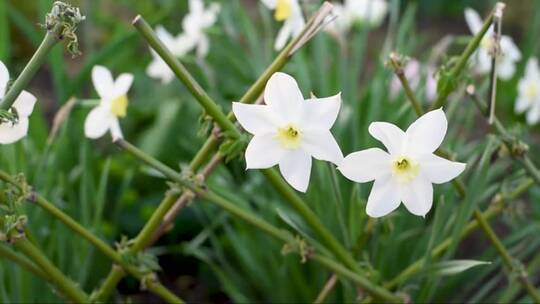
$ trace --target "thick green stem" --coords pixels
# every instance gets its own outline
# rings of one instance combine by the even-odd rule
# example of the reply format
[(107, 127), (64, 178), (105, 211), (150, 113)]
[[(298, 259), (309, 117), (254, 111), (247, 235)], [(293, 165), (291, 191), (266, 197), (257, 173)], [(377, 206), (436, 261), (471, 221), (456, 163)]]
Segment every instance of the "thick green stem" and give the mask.
[(233, 123), (223, 113), (218, 105), (210, 97), (191, 75), (188, 71), (175, 57), (159, 39), (147, 22), (139, 14), (133, 21), (134, 26), (156, 52), (167, 64), (178, 78), (189, 90), (204, 109), (208, 115), (210, 115), (223, 131), (227, 131), (232, 136), (239, 137), (240, 133)]
[(431, 109), (436, 109), (442, 107), (450, 94), (455, 88), (454, 84), (463, 71), (467, 64), (470, 58), (474, 53), (476, 51), (488, 29), (489, 29), (492, 24), (493, 20), (493, 12), (491, 12), (487, 18), (486, 18), (482, 27), (480, 30), (468, 44), (466, 48), (459, 58), (457, 63), (452, 67), (442, 88), (438, 88), (438, 98), (434, 102)]
[[(129, 264), (116, 251), (77, 222), (68, 215), (64, 213), (40, 195), (36, 193), (32, 193), (27, 199), (42, 208), (63, 223), (74, 232), (81, 236), (92, 244), (115, 263), (119, 265), (131, 275), (140, 280), (144, 279), (145, 274), (139, 271), (136, 267)], [(166, 301), (173, 303), (181, 303), (182, 301), (158, 282), (150, 281), (145, 283), (147, 283), (147, 287), (150, 291)], [(22, 190), (22, 186), (13, 178), (5, 172), (0, 170), (0, 179)]]
[(55, 27), (47, 32), (43, 40), (37, 50), (19, 76), (14, 82), (7, 92), (2, 101), (0, 108), (6, 110), (10, 109), (13, 104), (22, 91), (26, 88), (36, 73), (46, 60), (49, 53), (58, 42), (58, 36), (57, 32), (61, 29), (61, 25), (56, 25)]
[(26, 239), (20, 239), (14, 242), (15, 247), (30, 259), (46, 273), (50, 280), (59, 291), (67, 298), (71, 301), (77, 303), (88, 303), (89, 299), (87, 294), (68, 278), (55, 266), (33, 245)]
[(35, 264), (27, 259), (17, 254), (5, 246), (0, 244), (0, 257), (5, 258), (13, 262), (22, 268), (26, 270), (40, 278), (46, 281), (50, 281), (48, 275), (41, 269), (35, 266)]

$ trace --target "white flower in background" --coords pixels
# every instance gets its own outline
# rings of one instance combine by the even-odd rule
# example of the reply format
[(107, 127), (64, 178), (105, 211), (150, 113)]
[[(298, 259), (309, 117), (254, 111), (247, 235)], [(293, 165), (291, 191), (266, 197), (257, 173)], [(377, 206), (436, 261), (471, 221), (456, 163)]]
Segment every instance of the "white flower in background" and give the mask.
[(205, 9), (203, 0), (189, 0), (189, 13), (184, 17), (182, 25), (188, 40), (192, 41), (197, 49), (197, 57), (202, 58), (206, 57), (209, 51), (210, 43), (206, 33), (207, 29), (214, 25), (217, 20), (217, 16), (220, 11), (220, 5), (217, 3), (211, 3), (208, 8)]
[(518, 82), (518, 95), (515, 106), (515, 110), (518, 114), (527, 111), (526, 119), (528, 124), (532, 125), (540, 121), (540, 70), (538, 60), (536, 57), (532, 57), (528, 60), (524, 77)]
[(113, 141), (123, 138), (122, 132), (119, 123), (119, 118), (125, 117), (127, 113), (128, 101), (127, 94), (133, 82), (133, 75), (125, 73), (120, 75), (115, 81), (112, 76), (111, 72), (105, 67), (101, 66), (95, 66), (92, 71), (92, 80), (95, 88), (101, 100), (99, 105), (92, 109), (86, 118), (84, 127), (86, 137), (93, 139), (103, 136), (106, 132), (110, 130)]
[[(428, 101), (432, 102), (437, 96), (437, 84), (436, 71), (434, 67), (429, 65), (423, 66), (421, 64), (418, 60), (414, 59), (409, 59), (403, 69), (405, 76), (409, 82), (410, 87), (414, 90), (418, 89), (422, 82), (425, 84), (425, 95)], [(402, 85), (398, 77), (394, 74), (390, 87), (390, 94), (393, 99), (402, 91)]]
[(441, 145), (447, 130), (447, 122), (445, 114), (441, 108), (427, 113), (418, 119), (404, 132), (395, 125), (384, 122), (373, 122), (369, 127), (370, 134), (383, 143), (387, 149), (387, 153), (379, 148), (373, 148), (353, 153), (345, 157), (338, 169), (346, 177), (356, 182), (363, 183), (375, 180), (367, 204), (366, 213), (372, 217), (380, 217), (386, 215), (396, 209), (402, 201), (410, 213), (420, 216), (425, 216), (431, 208), (433, 200), (433, 188), (432, 183), (439, 184), (448, 182), (460, 174), (465, 168), (466, 164), (450, 161), (432, 154)]
[[(504, 80), (508, 80), (512, 78), (516, 70), (516, 64), (521, 58), (521, 53), (513, 41), (511, 37), (504, 35), (501, 37), (500, 44), (501, 52), (498, 58), (498, 64), (497, 68), (498, 72), (498, 78)], [(493, 32), (494, 30), (492, 25), (483, 37), (474, 59), (475, 59), (474, 64), (476, 72), (480, 74), (485, 74), (490, 72), (492, 58), (490, 54), (494, 46)], [(482, 29), (483, 22), (479, 14), (474, 10), (470, 8), (465, 8), (465, 19), (473, 35), (475, 35)]]
[[(195, 47), (195, 41), (189, 36), (183, 33), (181, 33), (175, 37), (162, 26), (157, 26), (155, 31), (158, 38), (175, 57), (180, 58), (184, 56)], [(146, 72), (149, 77), (161, 80), (163, 84), (169, 83), (174, 77), (174, 73), (160, 56), (152, 49), (150, 48), (153, 60), (147, 67)]]
[(329, 26), (329, 30), (335, 30), (340, 33), (343, 33), (347, 31), (356, 24), (361, 24), (370, 27), (377, 27), (381, 25), (388, 12), (388, 4), (386, 0), (345, 0), (344, 4), (334, 3), (334, 11), (338, 18)]
[(285, 21), (284, 22), (275, 40), (274, 48), (279, 51), (284, 48), (289, 39), (297, 37), (303, 30), (305, 22), (300, 5), (298, 0), (261, 0), (266, 7), (274, 11), (274, 19), (279, 22)]
[(305, 100), (294, 78), (284, 73), (276, 73), (269, 79), (264, 92), (264, 98), (266, 105), (250, 105), (237, 102), (233, 103), (233, 111), (239, 122), (245, 130), (254, 135), (247, 148), (245, 156), (248, 169), (260, 169), (269, 168), (279, 164), (279, 168), (286, 181), (298, 191), (305, 192), (309, 183), (312, 161), (312, 157), (320, 160), (324, 160), (339, 164), (343, 157), (342, 153), (330, 130), (337, 118), (341, 103), (340, 94), (325, 98), (316, 98)]
[[(0, 144), (11, 144), (21, 139), (27, 135), (29, 126), (29, 118), (36, 102), (36, 97), (26, 91), (22, 91), (13, 104), (12, 108), (14, 108), (18, 118), (16, 123), (8, 122), (4, 122), (0, 124)], [(0, 102), (5, 96), (10, 76), (6, 67), (0, 60)]]

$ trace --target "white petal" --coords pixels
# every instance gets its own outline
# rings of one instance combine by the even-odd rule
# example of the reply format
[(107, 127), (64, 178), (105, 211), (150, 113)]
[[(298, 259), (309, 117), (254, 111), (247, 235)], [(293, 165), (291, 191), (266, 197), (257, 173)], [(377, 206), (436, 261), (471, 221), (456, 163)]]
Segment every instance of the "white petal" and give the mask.
[(504, 59), (499, 62), (497, 69), (498, 76), (499, 79), (507, 81), (511, 79), (514, 75), (516, 71), (516, 63), (512, 61), (505, 59)]
[(261, 0), (261, 1), (267, 8), (272, 10), (276, 8), (277, 4), (277, 0)]
[(369, 133), (383, 144), (391, 155), (398, 155), (403, 153), (404, 144), (406, 139), (405, 133), (398, 127), (390, 123), (382, 122), (372, 122), (369, 127)]
[[(482, 48), (478, 50), (477, 56), (477, 60), (474, 68), (477, 73), (482, 75), (491, 72), (492, 58), (488, 51)], [(498, 76), (500, 76), (500, 68), (499, 71)]]
[(514, 42), (512, 38), (509, 36), (501, 36), (500, 45), (505, 58), (513, 62), (521, 60), (522, 56), (521, 52)]
[(202, 0), (189, 0), (189, 8), (190, 12), (195, 13), (202, 13), (204, 9), (204, 4)]
[(530, 57), (527, 62), (527, 63), (525, 71), (525, 79), (540, 79), (540, 68), (538, 63), (538, 59), (535, 57)]
[(9, 123), (4, 123), (0, 125), (0, 144), (10, 144), (15, 142), (23, 138), (27, 135), (29, 124), (29, 120), (26, 116), (19, 119), (17, 124), (13, 125)]
[(282, 158), (286, 152), (278, 143), (275, 138), (276, 134), (266, 134), (262, 135), (257, 135), (252, 138), (245, 152), (246, 164), (247, 169), (262, 169), (269, 168), (279, 163)]
[(275, 41), (274, 47), (276, 51), (278, 51), (282, 50), (285, 46), (287, 42), (291, 37), (293, 32), (293, 25), (289, 20), (291, 19), (287, 19), (284, 23), (279, 31)]
[(3, 63), (4, 62), (0, 61), (0, 98), (2, 98), (5, 96), (7, 85), (9, 81), (9, 72), (7, 68)]
[(305, 131), (302, 135), (302, 149), (309, 154), (315, 158), (319, 160), (329, 161), (337, 165), (341, 163), (343, 156), (339, 146), (334, 137), (328, 129), (324, 131)]
[(128, 92), (133, 82), (133, 75), (128, 73), (122, 73), (116, 80), (114, 84), (114, 88), (115, 96), (119, 96), (126, 95)]
[(105, 98), (109, 97), (113, 93), (114, 85), (114, 81), (111, 73), (106, 67), (97, 65), (93, 67), (92, 72), (92, 80), (95, 88), (97, 92), (100, 97)]
[(417, 178), (410, 182), (406, 184), (401, 184), (401, 198), (408, 211), (415, 215), (424, 217), (429, 211), (431, 209), (433, 201), (433, 187), (431, 183), (425, 178), (419, 175)]
[(387, 215), (398, 207), (400, 203), (400, 199), (398, 187), (390, 177), (388, 174), (387, 176), (375, 180), (369, 196), (366, 208), (366, 213), (371, 217), (378, 218)]
[(328, 130), (332, 127), (336, 120), (339, 113), (340, 108), (341, 104), (341, 93), (337, 94), (337, 95), (325, 98), (311, 99), (303, 101), (304, 105), (304, 110), (303, 127), (305, 128), (321, 130)]
[(432, 153), (440, 146), (445, 136), (447, 129), (447, 120), (445, 114), (442, 109), (438, 109), (429, 112), (423, 115), (410, 125), (406, 132), (407, 140), (407, 152), (413, 155), (420, 155)]
[(32, 112), (37, 99), (36, 98), (35, 96), (28, 92), (23, 90), (17, 98), (14, 103), (13, 106), (17, 111), (19, 117), (26, 117), (30, 116)]
[(173, 49), (175, 44), (175, 40), (174, 36), (161, 25), (158, 25), (155, 29), (156, 36), (157, 36), (159, 40), (164, 44), (167, 49), (171, 50)]
[(298, 122), (301, 118), (303, 114), (303, 102), (304, 100), (301, 92), (295, 79), (287, 74), (279, 72), (273, 74), (266, 84), (264, 95), (265, 103), (271, 107), (275, 113), (283, 117), (289, 122)]
[(518, 96), (517, 100), (516, 98), (515, 108), (515, 112), (518, 113), (522, 113), (527, 109), (529, 108), (530, 104), (528, 98), (524, 96), (520, 93)]
[(466, 168), (466, 164), (452, 161), (445, 159), (433, 154), (424, 156), (418, 160), (420, 164), (420, 169), (422, 173), (431, 183), (440, 184), (445, 183), (455, 178), (463, 172)]
[(539, 122), (540, 120), (540, 104), (538, 103), (534, 105), (533, 105), (529, 111), (527, 113), (526, 118), (527, 122), (529, 125), (533, 125)]
[(391, 162), (390, 155), (384, 151), (378, 148), (372, 148), (360, 151), (349, 154), (343, 160), (338, 169), (346, 178), (359, 183), (363, 183), (382, 178), (384, 176), (390, 176), (390, 170)]
[(474, 34), (478, 33), (481, 29), (483, 24), (483, 22), (480, 16), (474, 9), (470, 8), (466, 8), (465, 11), (465, 19), (468, 26), (471, 32)]
[(147, 75), (152, 78), (159, 79), (160, 79), (163, 84), (166, 84), (171, 82), (174, 77), (174, 75), (172, 71), (166, 64), (162, 59), (156, 58), (148, 65), (148, 66), (146, 70)]
[(272, 132), (276, 133), (277, 127), (277, 122), (274, 117), (274, 113), (269, 109), (269, 106), (263, 105), (257, 105), (245, 104), (237, 102), (233, 102), (232, 109), (235, 116), (242, 127), (247, 131), (252, 134), (264, 134)]
[(201, 59), (206, 57), (207, 56), (209, 52), (210, 44), (209, 40), (207, 36), (203, 34), (202, 33), (199, 37), (197, 47), (197, 57)]
[(285, 179), (292, 187), (298, 191), (302, 192), (306, 191), (309, 183), (310, 177), (312, 160), (310, 155), (300, 149), (296, 150), (289, 150), (282, 158), (279, 163), (279, 168), (281, 173)]
[(110, 121), (110, 130), (113, 142), (115, 142), (118, 140), (123, 138), (123, 134), (120, 126), (119, 121), (117, 118), (112, 118)]
[(105, 107), (101, 106), (98, 106), (92, 109), (86, 118), (84, 128), (86, 138), (96, 139), (104, 135), (109, 129), (111, 125), (112, 116), (109, 110)]

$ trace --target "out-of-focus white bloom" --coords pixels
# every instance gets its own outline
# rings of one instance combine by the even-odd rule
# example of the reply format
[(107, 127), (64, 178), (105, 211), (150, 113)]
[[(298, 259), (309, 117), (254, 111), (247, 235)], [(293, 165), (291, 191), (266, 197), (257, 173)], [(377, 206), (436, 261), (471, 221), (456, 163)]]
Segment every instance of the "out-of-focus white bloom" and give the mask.
[(394, 210), (403, 202), (406, 208), (412, 213), (419, 216), (425, 216), (431, 208), (433, 200), (433, 188), (432, 183), (439, 184), (448, 182), (462, 173), (467, 165), (463, 163), (453, 162), (437, 156), (433, 152), (441, 145), (447, 130), (447, 122), (445, 114), (441, 108), (427, 113), (419, 118), (404, 132), (395, 125), (384, 122), (373, 122), (369, 127), (370, 134), (383, 143), (387, 149), (387, 153), (379, 148), (373, 148), (353, 153), (345, 157), (338, 169), (346, 177), (356, 182), (363, 183), (375, 180), (367, 204), (366, 213), (372, 217), (380, 217), (388, 214)]
[[(12, 111), (15, 110), (17, 116), (17, 120), (15, 123), (9, 122), (4, 122), (0, 124), (0, 144), (11, 144), (21, 139), (27, 135), (29, 126), (29, 118), (36, 102), (36, 97), (30, 93), (23, 90), (12, 105)], [(1, 60), (0, 62), (0, 102), (4, 98), (10, 77), (8, 70)]]
[(274, 18), (280, 22), (284, 21), (284, 22), (276, 38), (274, 46), (275, 50), (281, 50), (289, 40), (298, 36), (304, 28), (305, 22), (298, 0), (261, 0), (266, 7), (274, 11)]
[(301, 92), (294, 78), (284, 73), (275, 73), (267, 83), (264, 94), (265, 105), (250, 105), (237, 102), (233, 103), (233, 111), (239, 122), (245, 130), (254, 135), (246, 150), (247, 169), (258, 169), (269, 168), (279, 164), (279, 168), (286, 181), (298, 191), (305, 192), (309, 183), (312, 161), (312, 157), (320, 160), (324, 160), (339, 164), (343, 157), (342, 153), (330, 130), (338, 115), (341, 103), (340, 94), (330, 97), (304, 100)]
[[(425, 83), (425, 95), (428, 101), (431, 102), (437, 97), (437, 82), (436, 71), (434, 67), (430, 65), (422, 66), (420, 62), (414, 59), (407, 60), (407, 62), (403, 70), (405, 76), (409, 82), (409, 84), (413, 90), (418, 89), (422, 83)], [(394, 74), (390, 87), (390, 94), (392, 98), (395, 98), (402, 89), (402, 85), (398, 77)]]
[(192, 41), (197, 49), (197, 57), (202, 58), (206, 57), (209, 51), (210, 43), (206, 33), (207, 29), (214, 25), (217, 20), (217, 16), (220, 11), (220, 5), (217, 3), (212, 3), (205, 9), (203, 0), (189, 0), (189, 13), (184, 17), (182, 25), (188, 40)]
[(86, 118), (84, 127), (86, 137), (93, 139), (103, 136), (106, 132), (110, 130), (113, 141), (123, 138), (122, 132), (119, 123), (119, 118), (127, 116), (128, 99), (127, 94), (133, 82), (133, 75), (126, 73), (120, 75), (115, 81), (112, 76), (111, 72), (105, 67), (101, 66), (95, 66), (92, 71), (92, 80), (95, 88), (101, 99), (100, 104), (90, 111)]
[(518, 114), (527, 111), (526, 119), (528, 124), (532, 125), (538, 123), (540, 120), (540, 70), (538, 60), (536, 57), (532, 57), (528, 60), (524, 77), (519, 80), (518, 87), (518, 95), (515, 106), (515, 110)]
[[(520, 60), (522, 56), (520, 51), (513, 41), (511, 37), (503, 35), (500, 40), (500, 54), (498, 58), (498, 64), (497, 69), (499, 78), (503, 80), (508, 80), (512, 78), (516, 70), (516, 63)], [(474, 57), (474, 67), (477, 73), (482, 74), (490, 73), (492, 59), (491, 54), (494, 47), (493, 30), (494, 32), (493, 26), (491, 26), (484, 36)], [(470, 8), (465, 8), (465, 19), (471, 31), (474, 35), (481, 31), (483, 22), (479, 14), (474, 10)]]
[(370, 27), (377, 27), (381, 25), (388, 12), (388, 4), (386, 0), (345, 0), (344, 4), (337, 3), (333, 3), (334, 7), (333, 9), (334, 15), (338, 17), (330, 24), (325, 28), (329, 32), (335, 32), (339, 34), (345, 34), (352, 27), (356, 24), (364, 25)]
[[(181, 33), (175, 37), (164, 28), (162, 25), (157, 26), (155, 31), (157, 36), (160, 40), (175, 57), (180, 58), (187, 54), (189, 52), (195, 47), (195, 40), (184, 33)], [(149, 77), (161, 80), (163, 84), (169, 83), (174, 77), (174, 73), (160, 56), (152, 49), (150, 48), (153, 59), (151, 63), (147, 66), (146, 72)]]

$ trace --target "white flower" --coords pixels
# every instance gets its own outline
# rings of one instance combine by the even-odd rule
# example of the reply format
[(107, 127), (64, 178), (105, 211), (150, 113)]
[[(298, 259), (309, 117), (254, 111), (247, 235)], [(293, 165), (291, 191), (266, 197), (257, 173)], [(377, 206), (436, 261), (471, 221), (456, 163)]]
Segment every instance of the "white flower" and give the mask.
[(380, 217), (386, 215), (397, 208), (401, 201), (411, 213), (424, 217), (431, 208), (433, 200), (433, 190), (432, 183), (438, 184), (445, 183), (459, 175), (466, 168), (464, 163), (453, 162), (437, 156), (432, 153), (441, 145), (447, 130), (447, 122), (445, 113), (440, 109), (427, 113), (414, 122), (405, 132), (393, 124), (382, 122), (373, 122), (369, 127), (370, 134), (385, 145), (388, 152), (375, 148), (359, 151), (346, 156), (338, 168), (344, 176), (356, 182), (363, 183), (375, 180), (367, 204), (366, 213), (372, 217)]
[(274, 48), (279, 51), (284, 47), (289, 39), (297, 37), (303, 30), (305, 22), (298, 0), (261, 0), (266, 7), (274, 11), (274, 17), (278, 22), (285, 21), (277, 36), (275, 41)]
[(212, 26), (216, 22), (218, 13), (220, 12), (220, 5), (217, 3), (211, 3), (207, 9), (204, 8), (203, 0), (189, 0), (189, 13), (184, 17), (182, 25), (186, 35), (189, 37), (185, 38), (193, 42), (197, 49), (197, 56), (200, 58), (204, 58), (208, 54), (209, 48), (209, 40), (205, 31)]
[[(184, 56), (195, 47), (195, 41), (189, 36), (183, 33), (181, 33), (175, 37), (162, 26), (157, 26), (155, 31), (158, 38), (175, 57), (180, 58)], [(147, 75), (152, 78), (159, 79), (164, 84), (169, 83), (174, 77), (174, 73), (161, 57), (152, 49), (150, 48), (153, 60), (148, 66), (146, 70)]]
[(254, 135), (247, 148), (245, 156), (248, 169), (258, 169), (269, 168), (279, 164), (279, 168), (283, 176), (290, 185), (299, 191), (305, 192), (309, 183), (312, 161), (312, 156), (317, 159), (324, 160), (339, 164), (343, 157), (342, 153), (330, 130), (336, 120), (341, 104), (340, 94), (326, 98), (305, 100), (294, 78), (284, 73), (276, 73), (269, 79), (264, 92), (264, 98), (266, 105), (250, 105), (237, 102), (233, 103), (233, 111), (239, 122), (245, 130)]
[[(516, 62), (521, 59), (521, 52), (514, 43), (511, 37), (504, 35), (501, 38), (500, 43), (501, 53), (498, 58), (498, 77), (503, 80), (508, 80), (512, 78), (516, 70)], [(475, 60), (474, 64), (476, 72), (480, 74), (486, 74), (490, 72), (492, 59), (490, 54), (494, 46), (493, 31), (493, 26), (491, 26), (483, 37), (477, 52), (474, 58)], [(483, 23), (482, 19), (476, 11), (470, 8), (465, 8), (465, 19), (473, 35), (475, 35), (481, 30)]]
[(381, 25), (388, 11), (388, 4), (386, 0), (345, 0), (344, 4), (334, 3), (334, 11), (338, 18), (329, 26), (329, 30), (335, 30), (340, 33), (343, 33), (347, 31), (356, 23), (366, 25), (370, 27), (377, 27)]
[[(6, 122), (0, 124), (0, 144), (10, 144), (15, 142), (26, 136), (28, 132), (29, 122), (29, 118), (36, 102), (36, 97), (26, 91), (22, 91), (15, 101), (12, 106), (16, 111), (18, 118), (16, 123)], [(4, 98), (9, 80), (9, 73), (4, 64), (0, 60), (0, 100)]]
[[(414, 90), (418, 89), (421, 83), (425, 83), (425, 95), (428, 101), (433, 101), (437, 96), (437, 84), (436, 71), (434, 67), (429, 65), (423, 66), (421, 64), (418, 60), (414, 59), (407, 60), (407, 62), (403, 70), (405, 76), (409, 82), (410, 87)], [(390, 93), (391, 97), (395, 98), (402, 89), (402, 85), (398, 77), (394, 74), (390, 87)]]
[(518, 95), (515, 106), (515, 111), (518, 113), (522, 113), (528, 110), (526, 117), (527, 123), (531, 125), (536, 124), (540, 119), (540, 71), (538, 59), (534, 57), (532, 57), (528, 60), (524, 77), (518, 82)]
[(101, 66), (95, 66), (92, 71), (92, 80), (95, 88), (101, 99), (100, 104), (90, 111), (86, 118), (84, 127), (86, 137), (93, 139), (103, 136), (106, 132), (110, 130), (113, 141), (123, 138), (118, 119), (126, 116), (127, 112), (128, 102), (127, 94), (133, 82), (133, 75), (125, 73), (120, 75), (115, 81), (112, 76), (111, 72), (105, 67)]

